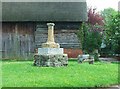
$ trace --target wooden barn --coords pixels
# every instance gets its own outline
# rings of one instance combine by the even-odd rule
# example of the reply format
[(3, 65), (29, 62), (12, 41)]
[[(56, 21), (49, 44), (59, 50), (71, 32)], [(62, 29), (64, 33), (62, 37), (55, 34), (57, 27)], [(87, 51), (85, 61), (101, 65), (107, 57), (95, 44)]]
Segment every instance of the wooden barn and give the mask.
[[(46, 1), (44, 2), (38, 2), (39, 0), (34, 0), (32, 1), (38, 1), (36, 2), (11, 2), (8, 0), (9, 2), (5, 1), (7, 2), (2, 2), (2, 58), (7, 59), (23, 59), (27, 60), (33, 58), (34, 53), (36, 48), (41, 47), (41, 44), (45, 42), (46, 42), (47, 38), (47, 25), (45, 25), (49, 22), (51, 22), (55, 23), (55, 42), (59, 43), (64, 49), (65, 53), (68, 53), (69, 57), (77, 57), (78, 54), (82, 51), (77, 49), (80, 48), (80, 42), (77, 37), (76, 33), (77, 31), (80, 27), (82, 22), (87, 20), (87, 12), (86, 1), (84, 0), (77, 0), (75, 3), (74, 0), (45, 0)], [(40, 0), (41, 1), (45, 1), (44, 0)], [(13, 0), (16, 1), (18, 0)]]

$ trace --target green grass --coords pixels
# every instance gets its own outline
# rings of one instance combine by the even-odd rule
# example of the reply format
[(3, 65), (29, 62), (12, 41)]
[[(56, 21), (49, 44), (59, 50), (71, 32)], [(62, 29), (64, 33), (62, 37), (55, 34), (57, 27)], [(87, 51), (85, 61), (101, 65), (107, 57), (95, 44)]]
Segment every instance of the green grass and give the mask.
[(1, 89), (2, 85), (2, 68), (1, 70), (2, 66), (2, 63), (0, 59), (0, 89)]
[(33, 62), (31, 61), (17, 61), (19, 62), (13, 61), (3, 61), (2, 64), (2, 86), (5, 87), (93, 87), (98, 86), (96, 87), (104, 86), (108, 86), (114, 84), (118, 84), (118, 64), (114, 63), (112, 63), (96, 62), (92, 65), (88, 64), (89, 63), (78, 64), (77, 61), (69, 61), (69, 65), (66, 67), (37, 67), (33, 66)]

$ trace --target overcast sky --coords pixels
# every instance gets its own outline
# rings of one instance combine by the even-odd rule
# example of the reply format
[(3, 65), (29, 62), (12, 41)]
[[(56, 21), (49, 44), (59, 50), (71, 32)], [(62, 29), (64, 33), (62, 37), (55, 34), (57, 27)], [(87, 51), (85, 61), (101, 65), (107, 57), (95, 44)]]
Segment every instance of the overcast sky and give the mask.
[(116, 9), (114, 10), (118, 10), (118, 3), (120, 0), (86, 0), (87, 2), (88, 7), (92, 7), (91, 6), (94, 8), (95, 7), (97, 8), (97, 12), (98, 11), (104, 10), (104, 8), (109, 8), (110, 7)]

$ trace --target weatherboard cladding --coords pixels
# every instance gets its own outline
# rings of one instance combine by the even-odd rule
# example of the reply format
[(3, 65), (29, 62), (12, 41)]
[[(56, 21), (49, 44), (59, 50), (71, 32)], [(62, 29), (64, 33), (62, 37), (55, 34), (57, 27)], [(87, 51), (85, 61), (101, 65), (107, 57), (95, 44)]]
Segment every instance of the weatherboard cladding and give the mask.
[(77, 22), (86, 21), (87, 19), (87, 13), (86, 2), (2, 2), (2, 19), (3, 23), (5, 21), (62, 21)]

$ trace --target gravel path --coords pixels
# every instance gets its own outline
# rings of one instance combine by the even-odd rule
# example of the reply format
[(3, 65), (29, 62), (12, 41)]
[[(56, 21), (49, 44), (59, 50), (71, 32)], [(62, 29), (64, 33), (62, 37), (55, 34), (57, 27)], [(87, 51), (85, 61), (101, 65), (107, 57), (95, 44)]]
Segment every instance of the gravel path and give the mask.
[(120, 85), (112, 85), (112, 86), (104, 88), (105, 87), (101, 88), (96, 88), (99, 89), (120, 89)]
[(113, 58), (98, 58), (102, 61), (106, 61), (110, 62), (115, 61), (119, 61), (117, 59)]

